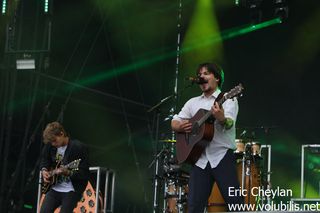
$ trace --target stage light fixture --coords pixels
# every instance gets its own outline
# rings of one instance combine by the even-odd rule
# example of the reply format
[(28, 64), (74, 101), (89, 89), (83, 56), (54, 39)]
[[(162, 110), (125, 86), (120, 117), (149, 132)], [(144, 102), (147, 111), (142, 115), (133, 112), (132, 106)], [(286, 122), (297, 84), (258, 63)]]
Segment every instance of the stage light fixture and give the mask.
[(2, 14), (3, 16), (6, 12), (7, 0), (2, 0)]
[(261, 7), (260, 6), (263, 0), (235, 0), (235, 4), (238, 6), (241, 6), (249, 9)]
[(19, 70), (31, 70), (35, 69), (35, 59), (17, 59), (16, 62), (16, 69)]
[(49, 9), (49, 0), (44, 0), (44, 12), (47, 13), (48, 13)]
[(35, 60), (33, 56), (30, 54), (27, 53), (23, 54), (21, 58), (17, 58), (16, 61), (16, 69), (19, 70), (34, 70), (35, 68)]
[(235, 0), (235, 5), (243, 7), (249, 10), (251, 22), (254, 25), (260, 23), (262, 19), (262, 12), (260, 6), (263, 0)]
[(288, 18), (288, 13), (289, 11), (288, 6), (286, 0), (275, 0), (274, 2), (275, 8), (274, 13), (275, 17), (277, 17), (281, 19), (281, 21), (283, 21)]

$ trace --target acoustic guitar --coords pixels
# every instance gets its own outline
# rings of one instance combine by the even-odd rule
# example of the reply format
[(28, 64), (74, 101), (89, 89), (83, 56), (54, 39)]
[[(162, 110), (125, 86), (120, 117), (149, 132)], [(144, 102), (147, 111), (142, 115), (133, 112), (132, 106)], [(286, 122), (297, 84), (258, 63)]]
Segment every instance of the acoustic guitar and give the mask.
[[(192, 124), (192, 129), (190, 133), (181, 132), (177, 132), (176, 135), (177, 142), (176, 145), (176, 151), (178, 163), (180, 164), (184, 162), (191, 164), (195, 164), (208, 144), (210, 143), (214, 135), (214, 122), (215, 120), (210, 110), (199, 109), (195, 115), (189, 120)], [(226, 93), (220, 93), (215, 102), (217, 102), (220, 106), (227, 100), (241, 95), (244, 88), (240, 83), (239, 85), (235, 87)]]
[(61, 161), (58, 161), (56, 165), (55, 169), (49, 171), (50, 180), (51, 181), (47, 183), (43, 181), (42, 180), (41, 192), (45, 194), (46, 193), (49, 191), (52, 186), (56, 184), (58, 176), (57, 173), (59, 168), (62, 167), (67, 169), (71, 171), (73, 171), (78, 170), (78, 169), (81, 159), (76, 159), (78, 160), (75, 160), (66, 165), (61, 165)]

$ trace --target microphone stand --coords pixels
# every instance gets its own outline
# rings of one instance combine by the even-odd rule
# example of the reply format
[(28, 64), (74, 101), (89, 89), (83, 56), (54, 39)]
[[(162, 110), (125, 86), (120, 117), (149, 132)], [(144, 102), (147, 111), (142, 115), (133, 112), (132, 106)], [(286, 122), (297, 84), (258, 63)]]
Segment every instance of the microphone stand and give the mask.
[[(149, 108), (147, 111), (149, 113), (156, 111), (156, 130), (155, 128), (156, 133), (155, 142), (156, 142), (155, 151), (155, 156), (151, 163), (149, 164), (148, 168), (151, 168), (154, 164), (153, 187), (153, 213), (158, 213), (159, 201), (158, 197), (159, 191), (159, 180), (163, 179), (159, 174), (160, 172), (159, 167), (162, 156), (168, 152), (166, 148), (162, 148), (160, 152), (158, 153), (159, 132), (160, 116), (161, 115), (160, 110), (161, 112), (160, 107), (167, 102), (172, 99), (175, 98), (180, 95), (188, 88), (192, 87), (195, 84), (191, 84), (187, 85), (177, 94), (174, 93), (160, 100), (160, 102)], [(173, 107), (170, 110), (170, 115), (166, 117), (163, 121), (167, 121), (171, 119), (172, 119), (173, 116), (175, 111)], [(174, 144), (173, 142), (171, 146), (169, 152), (173, 153), (174, 147), (173, 148)], [(172, 132), (172, 140), (174, 140), (174, 132)]]
[[(174, 114), (176, 107), (178, 91), (178, 83), (179, 69), (181, 45), (181, 39), (182, 7), (182, 0), (178, 0), (177, 21), (177, 47), (176, 52), (175, 81), (174, 90), (173, 94), (168, 96), (163, 99), (157, 104), (149, 109), (148, 112), (151, 112), (158, 108), (164, 103), (173, 98), (174, 100), (174, 104), (170, 111), (170, 113)], [(154, 187), (153, 209), (152, 213), (158, 213), (158, 196), (157, 198), (158, 190), (158, 185), (159, 163), (159, 156), (158, 158), (156, 154), (155, 166)], [(157, 151), (158, 137), (160, 114), (159, 109), (157, 114), (156, 145), (156, 153)], [(163, 212), (166, 212), (166, 204), (164, 201), (164, 207)], [(174, 139), (174, 132), (172, 132), (172, 139)]]

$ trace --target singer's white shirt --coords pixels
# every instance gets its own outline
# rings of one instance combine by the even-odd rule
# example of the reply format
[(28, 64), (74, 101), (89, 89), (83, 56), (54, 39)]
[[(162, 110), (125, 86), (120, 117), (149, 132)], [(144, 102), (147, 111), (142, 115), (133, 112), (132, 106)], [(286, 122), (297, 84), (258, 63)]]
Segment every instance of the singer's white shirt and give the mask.
[[(219, 163), (225, 155), (228, 149), (236, 150), (235, 138), (236, 134), (235, 125), (238, 112), (239, 108), (237, 99), (235, 98), (233, 99), (227, 99), (222, 105), (224, 112), (226, 118), (230, 118), (234, 121), (234, 125), (230, 129), (226, 130), (217, 120), (215, 120), (214, 127), (214, 136), (212, 140), (206, 148), (198, 160), (195, 165), (203, 169), (204, 169), (209, 161), (211, 168), (215, 168)], [(211, 96), (207, 97), (203, 95), (195, 97), (187, 101), (181, 110), (178, 114), (174, 115), (173, 120), (183, 121), (183, 120), (192, 118), (200, 108), (210, 110), (214, 102), (220, 93), (221, 92), (218, 88)]]

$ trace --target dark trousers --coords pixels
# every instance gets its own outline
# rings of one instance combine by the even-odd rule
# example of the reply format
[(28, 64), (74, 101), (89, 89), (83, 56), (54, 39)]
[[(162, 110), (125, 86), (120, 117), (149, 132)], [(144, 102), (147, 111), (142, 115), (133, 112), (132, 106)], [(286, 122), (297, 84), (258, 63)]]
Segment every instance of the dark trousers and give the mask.
[(226, 204), (240, 204), (244, 203), (243, 197), (237, 196), (229, 196), (229, 187), (234, 187), (238, 190), (240, 186), (237, 174), (236, 165), (236, 159), (232, 150), (228, 150), (225, 156), (220, 162), (216, 168), (211, 168), (209, 162), (204, 170), (196, 166), (193, 167), (190, 176), (189, 182), (188, 205), (188, 213), (203, 213), (205, 208), (208, 204), (208, 199), (211, 193), (213, 186), (214, 182), (216, 182), (224, 199)]
[(81, 195), (80, 193), (72, 192), (59, 192), (52, 190), (50, 190), (46, 195), (42, 204), (41, 208), (40, 213), (53, 213), (55, 209), (61, 206), (61, 208), (60, 213), (72, 213), (74, 208), (77, 206), (77, 202), (81, 199)]

